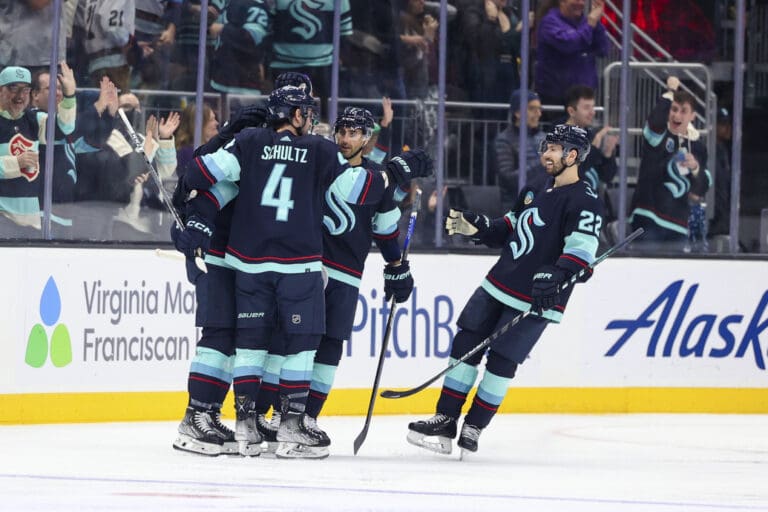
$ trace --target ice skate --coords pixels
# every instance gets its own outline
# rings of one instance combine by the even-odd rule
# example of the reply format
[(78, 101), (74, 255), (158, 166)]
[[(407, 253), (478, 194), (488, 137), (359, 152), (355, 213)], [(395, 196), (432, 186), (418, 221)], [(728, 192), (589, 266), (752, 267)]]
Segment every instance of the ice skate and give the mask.
[(184, 416), (178, 428), (178, 435), (176, 439), (173, 443), (173, 447), (178, 450), (209, 456), (217, 456), (222, 453), (223, 441), (217, 430), (212, 412), (207, 410), (201, 410), (188, 407)]
[(241, 456), (247, 456), (252, 457), (261, 455), (261, 447), (262, 439), (257, 427), (257, 414), (254, 408), (254, 401), (243, 395), (235, 396), (236, 426), (234, 436), (237, 442), (238, 450)]
[(273, 412), (271, 420), (267, 420), (265, 414), (258, 414), (257, 419), (257, 428), (262, 438), (262, 453), (274, 454), (278, 446), (277, 437), (277, 433), (280, 423), (280, 412)]
[(234, 431), (221, 421), (221, 414), (220, 409), (212, 412), (213, 421), (212, 426), (215, 429), (216, 433), (223, 441), (221, 453), (223, 454), (230, 455), (238, 454), (238, 445), (235, 439)]
[(313, 419), (304, 414), (289, 414), (282, 418), (277, 434), (278, 445), (275, 455), (279, 458), (306, 458), (317, 459), (329, 457), (330, 438), (325, 433), (317, 427)]
[(465, 455), (476, 452), (478, 448), (478, 439), (483, 429), (465, 422), (462, 427), (457, 444), (462, 449), (461, 458), (463, 459)]
[(450, 454), (452, 450), (452, 441), (457, 435), (457, 420), (441, 413), (437, 413), (430, 419), (412, 422), (408, 426), (409, 430), (407, 441), (412, 444), (440, 454)]

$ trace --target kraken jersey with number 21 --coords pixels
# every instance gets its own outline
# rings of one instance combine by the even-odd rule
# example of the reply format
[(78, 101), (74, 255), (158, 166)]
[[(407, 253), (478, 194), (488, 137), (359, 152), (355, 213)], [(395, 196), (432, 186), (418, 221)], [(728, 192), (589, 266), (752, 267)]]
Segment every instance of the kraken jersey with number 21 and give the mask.
[[(521, 311), (526, 311), (530, 307), (533, 276), (543, 265), (556, 265), (574, 274), (591, 264), (595, 259), (603, 217), (603, 207), (597, 196), (585, 181), (578, 181), (573, 184), (536, 191), (523, 189), (524, 198), (519, 212), (508, 212), (505, 216), (493, 221), (492, 232), (498, 233), (497, 242), (503, 241), (502, 252), (499, 259), (489, 272), (481, 286), (496, 299), (508, 306)], [(559, 323), (573, 287), (569, 287), (561, 294), (559, 303), (552, 309), (544, 311), (543, 317)]]
[(269, 272), (296, 273), (322, 270), (323, 204), (326, 190), (331, 190), (334, 195), (351, 204), (366, 204), (379, 201), (385, 191), (384, 177), (360, 167), (350, 167), (332, 142), (313, 135), (297, 136), (287, 131), (276, 132), (268, 129), (252, 128), (242, 131), (228, 144), (214, 153), (198, 157), (189, 165), (185, 175), (187, 187), (205, 191), (199, 200), (210, 200), (219, 210), (231, 198), (220, 197), (218, 182), (239, 182), (225, 259), (235, 269), (249, 273)]

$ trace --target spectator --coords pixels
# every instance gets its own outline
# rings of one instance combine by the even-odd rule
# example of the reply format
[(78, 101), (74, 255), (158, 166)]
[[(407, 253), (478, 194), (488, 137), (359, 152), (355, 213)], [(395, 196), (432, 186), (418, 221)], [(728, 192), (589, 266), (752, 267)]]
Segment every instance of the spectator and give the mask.
[[(31, 73), (50, 66), (50, 60), (52, 44), (52, 34), (50, 28), (53, 24), (54, 18), (53, 0), (14, 0), (0, 2), (0, 69), (7, 66), (22, 66), (28, 69)], [(61, 30), (58, 51), (58, 62), (65, 61), (66, 43), (66, 30)]]
[[(0, 238), (36, 238), (40, 236), (41, 225), (41, 211), (39, 199), (43, 182), (41, 178), (39, 154), (40, 146), (45, 144), (44, 134), (48, 115), (36, 109), (26, 110), (30, 103), (31, 75), (28, 69), (15, 66), (8, 66), (0, 72), (0, 178)], [(75, 84), (73, 71), (63, 62), (61, 66), (62, 99), (57, 108), (56, 122), (57, 138), (73, 133), (76, 115)]]
[[(549, 9), (537, 23), (536, 36), (535, 88), (540, 95), (543, 105), (564, 105), (566, 87), (573, 84), (582, 84), (597, 89), (598, 81), (596, 66), (596, 57), (607, 55), (608, 41), (605, 29), (600, 22), (603, 12), (604, 0), (592, 0), (590, 12), (585, 15), (585, 0), (559, 0), (558, 5)], [(552, 120), (555, 116), (547, 115), (547, 120)]]
[(400, 37), (403, 74), (406, 95), (409, 99), (426, 98), (428, 94), (430, 59), (432, 55), (432, 49), (439, 26), (438, 21), (424, 10), (424, 0), (407, 0), (406, 7), (400, 14)]
[[(195, 103), (191, 103), (181, 112), (180, 122), (175, 137), (175, 143), (177, 159), (177, 172), (185, 168), (188, 163), (193, 160), (194, 146), (194, 135), (196, 111), (196, 107)], [(201, 145), (205, 144), (214, 136), (218, 133), (218, 128), (219, 124), (214, 111), (209, 105), (203, 104), (203, 116), (201, 140)], [(183, 176), (178, 176), (179, 179)]]
[[(494, 141), (494, 153), (497, 176), (497, 183), (501, 190), (501, 201), (504, 208), (511, 208), (518, 196), (519, 165), (519, 140), (521, 117), (521, 95), (519, 89), (513, 92), (510, 103), (509, 123), (508, 127), (497, 135)], [(526, 149), (526, 185), (536, 187), (543, 185), (546, 178), (546, 173), (540, 161), (539, 149), (545, 135), (541, 130), (539, 123), (541, 116), (541, 102), (538, 95), (534, 91), (529, 91), (526, 104), (526, 122), (528, 135)]]
[(731, 182), (732, 180), (731, 165), (732, 120), (727, 108), (720, 108), (717, 114), (716, 137), (715, 187), (714, 192), (714, 212), (709, 229), (709, 235), (730, 235)]
[(83, 0), (78, 5), (73, 28), (73, 36), (75, 47), (82, 47), (88, 67), (88, 72), (92, 86), (99, 86), (102, 76), (107, 76), (121, 91), (126, 92), (130, 89), (130, 68), (127, 57), (131, 39), (134, 35), (135, 5), (134, 0)]
[[(270, 64), (274, 78), (286, 71), (300, 72), (310, 76), (313, 86), (313, 95), (322, 99), (326, 98), (330, 95), (331, 83), (331, 68), (333, 57), (333, 38), (334, 0), (313, 0), (311, 13), (306, 12), (307, 6), (303, 0), (283, 0), (272, 7), (274, 30), (272, 45), (273, 58)], [(340, 34), (343, 38), (352, 34), (352, 21), (349, 0), (341, 0), (341, 11)], [(313, 20), (311, 25), (304, 20), (308, 17)]]
[[(592, 147), (584, 162), (578, 166), (580, 179), (586, 181), (594, 191), (600, 193), (604, 202), (608, 203), (606, 195), (601, 192), (601, 183), (608, 185), (612, 182), (617, 172), (617, 165), (615, 155), (619, 138), (609, 125), (599, 129), (593, 128), (593, 124), (595, 113), (595, 91), (591, 87), (582, 85), (575, 85), (566, 90), (566, 100), (564, 104), (567, 115), (565, 124), (577, 126), (585, 129), (591, 142)], [(605, 204), (605, 212), (604, 219), (608, 221), (615, 218), (609, 204)]]
[(379, 0), (375, 2), (351, 1), (351, 13), (353, 28), (352, 34), (348, 37), (341, 60), (342, 67), (340, 71), (340, 95), (345, 97), (374, 98), (383, 94), (397, 98), (402, 98), (398, 94), (402, 89), (399, 67), (400, 58), (398, 48), (397, 10), (393, 0)]
[(168, 72), (171, 50), (175, 41), (177, 28), (180, 18), (182, 0), (135, 0), (136, 9), (135, 14), (135, 38), (132, 50), (133, 55), (132, 82), (135, 87), (141, 89), (165, 89), (168, 84), (169, 76)]
[(468, 0), (461, 11), (461, 25), (460, 30), (466, 43), (464, 50), (468, 55), (462, 70), (466, 75), (465, 83), (468, 88), (470, 102), (505, 102), (511, 92), (519, 87), (519, 76), (517, 60), (520, 56), (520, 33), (522, 26), (512, 9), (509, 0)]
[(375, 162), (381, 164), (386, 160), (390, 151), (391, 137), (390, 127), (394, 117), (394, 112), (391, 99), (385, 96), (382, 100), (382, 117), (379, 122), (375, 124), (373, 134), (363, 148), (363, 155)]
[[(179, 24), (176, 29), (176, 41), (171, 58), (171, 89), (179, 91), (194, 91), (196, 87), (196, 80), (198, 67), (199, 29), (201, 17), (201, 0), (183, 0), (179, 20)], [(206, 42), (206, 61), (204, 65), (205, 78), (204, 83), (208, 83), (207, 73), (210, 68), (210, 57), (213, 53), (214, 42), (222, 25), (217, 22), (226, 0), (210, 0), (208, 4), (207, 17), (208, 36)]]
[(707, 162), (707, 151), (698, 131), (692, 125), (695, 115), (695, 99), (689, 92), (679, 89), (680, 80), (671, 75), (667, 80), (668, 91), (664, 93), (649, 116), (643, 131), (644, 138), (637, 184), (632, 200), (630, 220), (633, 230), (643, 227), (646, 232), (635, 244), (642, 249), (654, 251), (658, 250), (673, 251), (682, 250), (688, 240), (689, 194), (703, 197), (709, 187), (709, 173), (706, 168)]
[(221, 13), (222, 25), (216, 41), (214, 55), (211, 61), (211, 86), (214, 90), (226, 93), (240, 94), (261, 95), (264, 90), (269, 91), (271, 87), (266, 78), (265, 69), (267, 48), (265, 42), (271, 31), (269, 6), (265, 0), (231, 0)]

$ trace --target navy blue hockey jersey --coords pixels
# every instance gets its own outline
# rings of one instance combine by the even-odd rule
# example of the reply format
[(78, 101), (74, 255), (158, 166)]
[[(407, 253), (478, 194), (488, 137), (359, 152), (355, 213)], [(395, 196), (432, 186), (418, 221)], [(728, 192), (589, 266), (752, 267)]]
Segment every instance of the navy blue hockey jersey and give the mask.
[[(366, 258), (370, 250), (372, 240), (376, 241), (384, 257), (389, 261), (399, 259), (400, 254), (397, 242), (399, 234), (398, 223), (401, 213), (396, 203), (403, 199), (405, 193), (392, 185), (377, 203), (362, 205), (351, 205), (336, 196), (329, 190), (325, 195), (325, 203), (323, 247), (323, 264), (329, 278), (337, 280), (359, 288)], [(384, 170), (382, 166), (364, 157), (362, 167), (379, 174)]]
[[(522, 311), (530, 308), (533, 276), (542, 265), (556, 265), (572, 273), (576, 273), (591, 264), (595, 259), (603, 217), (603, 207), (596, 194), (583, 180), (572, 184), (538, 191), (526, 188), (522, 193), (524, 200), (519, 212), (510, 211), (505, 216), (493, 220), (491, 232), (497, 243), (503, 243), (501, 255), (484, 280), (481, 286), (492, 296), (509, 307)], [(555, 322), (560, 321), (572, 288), (570, 287), (560, 295), (560, 301), (555, 308), (544, 311), (543, 316)], [(490, 245), (495, 240), (482, 240)]]
[(214, 153), (196, 158), (188, 167), (184, 178), (188, 187), (207, 191), (200, 200), (209, 200), (218, 209), (227, 202), (213, 185), (220, 182), (239, 183), (225, 259), (234, 268), (249, 273), (267, 272), (296, 273), (321, 270), (323, 206), (326, 188), (346, 202), (365, 204), (378, 201), (384, 193), (384, 177), (360, 167), (349, 167), (332, 142), (313, 135), (296, 136), (287, 131), (276, 132), (267, 129), (251, 128), (241, 132), (223, 148)]

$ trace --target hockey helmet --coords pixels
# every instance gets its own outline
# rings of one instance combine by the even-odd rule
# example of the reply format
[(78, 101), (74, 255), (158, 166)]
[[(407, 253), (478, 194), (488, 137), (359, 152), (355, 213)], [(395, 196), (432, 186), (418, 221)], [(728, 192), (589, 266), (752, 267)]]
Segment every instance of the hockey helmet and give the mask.
[(345, 127), (355, 130), (360, 129), (364, 138), (369, 139), (373, 134), (375, 123), (372, 113), (367, 109), (356, 107), (346, 107), (342, 113), (337, 118), (334, 125), (334, 133), (338, 132), (340, 128)]
[(586, 130), (576, 126), (561, 124), (554, 127), (553, 131), (549, 132), (541, 143), (538, 153), (543, 154), (546, 150), (548, 144), (556, 144), (562, 146), (563, 150), (563, 157), (572, 150), (577, 150), (577, 162), (584, 162), (591, 149), (591, 144)]
[(267, 105), (269, 114), (268, 120), (272, 123), (290, 119), (295, 109), (300, 109), (303, 117), (307, 117), (309, 109), (315, 109), (315, 104), (314, 100), (304, 88), (288, 85), (283, 87), (273, 90), (268, 99)]
[(313, 89), (311, 80), (309, 76), (303, 73), (288, 71), (280, 74), (276, 79), (273, 88), (278, 89), (288, 85), (305, 89), (308, 95), (312, 96)]

